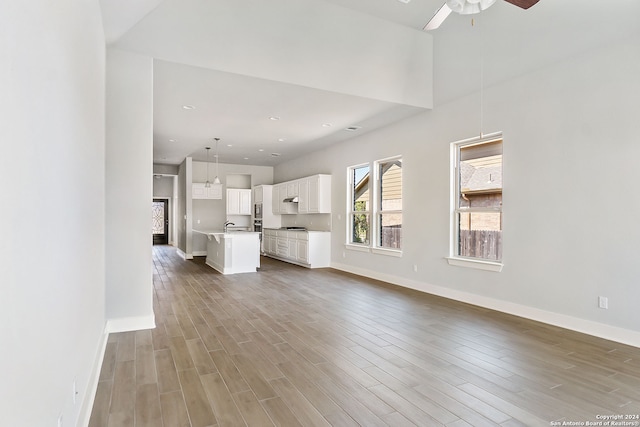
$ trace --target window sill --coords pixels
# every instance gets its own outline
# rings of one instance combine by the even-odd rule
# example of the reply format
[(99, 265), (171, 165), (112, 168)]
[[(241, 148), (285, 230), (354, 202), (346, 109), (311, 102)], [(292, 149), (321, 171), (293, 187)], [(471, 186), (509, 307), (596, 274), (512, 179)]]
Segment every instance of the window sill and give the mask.
[(478, 269), (487, 271), (500, 272), (502, 271), (503, 265), (501, 262), (487, 261), (467, 258), (451, 257), (446, 257), (449, 265)]
[(349, 244), (345, 244), (345, 249), (361, 252), (365, 252), (378, 254), (397, 257), (402, 257), (402, 251), (400, 250), (380, 248), (373, 248), (369, 246), (361, 245)]
[(345, 244), (345, 248), (349, 250), (357, 251), (362, 252), (371, 252), (371, 250), (370, 246), (361, 245), (351, 244)]
[(377, 248), (373, 248), (371, 249), (372, 253), (390, 256), (398, 257), (402, 257), (402, 251), (400, 250), (391, 249)]

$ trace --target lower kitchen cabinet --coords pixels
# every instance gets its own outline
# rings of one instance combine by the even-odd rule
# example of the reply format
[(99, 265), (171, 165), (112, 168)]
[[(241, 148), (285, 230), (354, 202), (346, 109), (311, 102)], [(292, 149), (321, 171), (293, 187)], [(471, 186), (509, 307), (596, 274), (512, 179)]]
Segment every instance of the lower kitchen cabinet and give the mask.
[(329, 267), (330, 263), (330, 255), (331, 233), (318, 231), (290, 231), (279, 229), (264, 229), (263, 234), (265, 255), (273, 258), (311, 268), (316, 268)]

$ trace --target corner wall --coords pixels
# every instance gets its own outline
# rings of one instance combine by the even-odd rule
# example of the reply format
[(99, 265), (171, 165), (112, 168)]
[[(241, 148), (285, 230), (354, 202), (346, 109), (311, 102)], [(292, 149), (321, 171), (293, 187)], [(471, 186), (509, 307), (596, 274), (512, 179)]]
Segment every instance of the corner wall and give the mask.
[(153, 62), (151, 58), (110, 48), (107, 52), (106, 148), (106, 300), (107, 331), (112, 332), (153, 328), (155, 326), (152, 303), (152, 255), (151, 210), (153, 186), (152, 144), (153, 124)]
[[(65, 426), (85, 425), (88, 421), (106, 338), (104, 334), (105, 304), (105, 181), (104, 155), (105, 47), (98, 2), (32, 0), (27, 2), (0, 2), (0, 160), (0, 178), (3, 183), (0, 223), (0, 328), (2, 379), (0, 383), (0, 423), (4, 426), (55, 426), (61, 416)], [(78, 392), (74, 404), (73, 382)]]

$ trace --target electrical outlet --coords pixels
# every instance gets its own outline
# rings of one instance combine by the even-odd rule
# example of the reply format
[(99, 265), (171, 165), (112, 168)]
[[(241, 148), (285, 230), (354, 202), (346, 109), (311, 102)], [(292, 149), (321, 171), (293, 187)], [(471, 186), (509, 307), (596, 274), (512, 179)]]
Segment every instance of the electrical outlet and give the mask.
[(598, 304), (599, 308), (604, 309), (608, 309), (608, 298), (603, 296), (599, 296), (598, 299)]

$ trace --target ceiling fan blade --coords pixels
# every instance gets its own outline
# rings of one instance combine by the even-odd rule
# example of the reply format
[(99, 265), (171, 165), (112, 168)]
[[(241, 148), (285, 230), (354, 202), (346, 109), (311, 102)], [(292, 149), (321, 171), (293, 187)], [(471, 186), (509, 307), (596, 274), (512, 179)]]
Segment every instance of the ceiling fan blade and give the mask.
[(423, 29), (424, 31), (428, 31), (436, 29), (440, 26), (452, 11), (445, 2), (436, 12)]
[(504, 0), (507, 2), (519, 7), (523, 9), (527, 9), (536, 4), (539, 0)]

